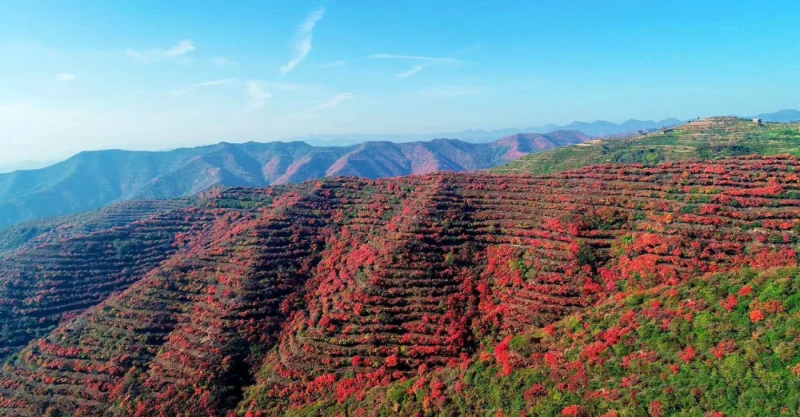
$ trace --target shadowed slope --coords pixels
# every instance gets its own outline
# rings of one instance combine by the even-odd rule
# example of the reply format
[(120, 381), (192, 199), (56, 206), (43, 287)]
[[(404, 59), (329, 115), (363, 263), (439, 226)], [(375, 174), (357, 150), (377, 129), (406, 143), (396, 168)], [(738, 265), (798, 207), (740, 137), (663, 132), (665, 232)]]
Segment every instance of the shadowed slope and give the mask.
[(178, 200), (149, 200), (131, 201), (117, 204), (98, 210), (78, 215), (31, 221), (0, 230), (0, 254), (27, 245), (37, 245), (56, 242), (71, 237), (126, 225), (152, 216), (161, 212), (165, 212), (189, 206), (193, 202), (192, 198)]

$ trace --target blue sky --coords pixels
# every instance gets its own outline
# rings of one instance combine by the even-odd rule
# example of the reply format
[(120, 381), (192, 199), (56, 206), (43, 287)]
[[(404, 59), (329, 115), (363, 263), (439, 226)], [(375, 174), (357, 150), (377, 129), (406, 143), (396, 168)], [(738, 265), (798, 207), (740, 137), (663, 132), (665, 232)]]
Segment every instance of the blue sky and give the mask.
[(167, 1), (0, 1), (0, 163), (61, 158), (84, 149), (162, 149), (227, 141), (267, 141), (311, 134), (384, 133), (429, 133), (529, 126), (576, 121), (679, 118), (723, 114), (751, 114), (799, 106), (800, 88), (800, 3), (793, 1), (748, 2), (714, 1), (527, 1), (523, 2), (455, 1)]

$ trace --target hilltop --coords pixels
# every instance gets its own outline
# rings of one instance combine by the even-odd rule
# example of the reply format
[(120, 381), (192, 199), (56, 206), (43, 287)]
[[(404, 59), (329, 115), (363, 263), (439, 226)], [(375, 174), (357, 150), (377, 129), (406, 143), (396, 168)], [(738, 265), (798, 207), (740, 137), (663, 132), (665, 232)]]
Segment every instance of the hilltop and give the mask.
[[(800, 361), (793, 344), (794, 272), (758, 279), (732, 271), (796, 266), (800, 226), (800, 160), (790, 156), (742, 156), (710, 161), (682, 161), (655, 166), (606, 164), (544, 176), (440, 173), (386, 179), (336, 178), (258, 189), (235, 188), (207, 193), (189, 205), (157, 210), (152, 216), (108, 228), (20, 246), (0, 257), (0, 354), (6, 361), (0, 373), (0, 414), (19, 416), (60, 415), (337, 415), (343, 406), (352, 414), (480, 413), (559, 412), (569, 415), (646, 406), (666, 412), (676, 405), (708, 413), (734, 406), (776, 408), (757, 399), (769, 380), (788, 388), (779, 395), (792, 396), (791, 374)], [(744, 399), (707, 388), (705, 379), (695, 378), (712, 345), (728, 358), (730, 371), (766, 382)], [(682, 363), (688, 364), (672, 378), (660, 368)], [(730, 328), (745, 316), (754, 326)], [(729, 283), (703, 287), (697, 279)], [(798, 412), (795, 402), (783, 403), (789, 413)], [(754, 294), (741, 292), (749, 284)]]
[(101, 151), (81, 153), (63, 162), (42, 169), (0, 174), (0, 228), (23, 221), (70, 214), (94, 209), (122, 201), (138, 199), (166, 199), (190, 196), (217, 186), (234, 187), (262, 187), (279, 184), (298, 183), (309, 179), (348, 175), (376, 178), (428, 173), (438, 171), (473, 171), (503, 164), (533, 152), (584, 142), (590, 138), (579, 132), (554, 132), (546, 134), (524, 134), (510, 136), (490, 143), (472, 144), (453, 139), (437, 139), (432, 141), (407, 143), (371, 142), (345, 147), (316, 147), (300, 142), (247, 143), (241, 144), (222, 143), (217, 145), (164, 152)]
[(690, 122), (674, 128), (663, 129), (659, 132), (619, 139), (594, 140), (589, 142), (521, 158), (509, 164), (495, 168), (492, 172), (503, 173), (526, 172), (541, 174), (557, 172), (584, 167), (595, 164), (616, 163), (630, 164), (637, 163), (656, 165), (661, 163), (693, 159), (711, 159), (753, 154), (766, 155), (791, 154), (800, 156), (800, 124), (766, 123), (758, 124), (749, 119), (729, 117), (711, 117)]

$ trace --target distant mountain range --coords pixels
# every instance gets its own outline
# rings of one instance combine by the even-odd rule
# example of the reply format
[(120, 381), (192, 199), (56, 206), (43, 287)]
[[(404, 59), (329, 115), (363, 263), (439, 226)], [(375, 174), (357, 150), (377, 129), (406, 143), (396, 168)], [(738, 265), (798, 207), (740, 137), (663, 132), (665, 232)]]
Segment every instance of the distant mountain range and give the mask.
[[(666, 127), (674, 127), (687, 121), (674, 118), (669, 118), (658, 121), (631, 119), (620, 124), (602, 120), (591, 122), (584, 122), (576, 121), (565, 125), (549, 124), (537, 127), (496, 129), (492, 130), (473, 130), (416, 134), (365, 134), (357, 133), (341, 135), (313, 135), (293, 137), (288, 141), (299, 141), (315, 146), (348, 146), (367, 142), (386, 141), (401, 143), (429, 140), (433, 138), (455, 138), (465, 142), (474, 143), (484, 143), (493, 141), (499, 138), (516, 134), (520, 132), (549, 133), (561, 130), (578, 131), (584, 134), (595, 137), (607, 137), (631, 135), (642, 131), (651, 131)], [(800, 121), (800, 111), (792, 109), (788, 109), (770, 113), (764, 113), (746, 118), (760, 118), (765, 121), (785, 123), (795, 121)], [(53, 164), (57, 161), (25, 161), (11, 164), (0, 164), (0, 174), (21, 170), (39, 169)]]
[(300, 182), (311, 179), (332, 176), (359, 176), (373, 178), (429, 173), (436, 171), (470, 171), (489, 168), (509, 162), (531, 153), (587, 141), (591, 137), (575, 131), (558, 131), (545, 134), (516, 134), (488, 143), (476, 144), (453, 139), (438, 139), (427, 142), (395, 143), (383, 141), (340, 147), (317, 147), (301, 142), (244, 143), (240, 144), (223, 143), (216, 145), (163, 152), (139, 152), (115, 150), (83, 152), (67, 160), (43, 169), (0, 174), (0, 227), (8, 226), (22, 221), (69, 214), (105, 206), (117, 202), (135, 199), (164, 199), (192, 195), (215, 186), (236, 186), (257, 187)]
[(452, 132), (443, 132), (435, 134), (382, 134), (378, 135), (364, 134), (336, 135), (315, 135), (292, 138), (296, 140), (322, 146), (336, 144), (342, 145), (359, 143), (380, 139), (399, 143), (424, 140), (434, 137), (456, 138), (465, 142), (480, 143), (492, 141), (497, 138), (512, 135), (520, 132), (547, 133), (559, 131), (578, 131), (584, 134), (595, 137), (605, 137), (636, 133), (640, 130), (651, 130), (683, 124), (685, 122), (674, 118), (657, 121), (644, 121), (632, 119), (619, 124), (600, 120), (592, 122), (574, 122), (567, 125), (548, 124), (540, 127), (512, 128), (489, 130), (471, 130)]
[[(69, 214), (106, 206), (112, 203), (134, 199), (171, 198), (191, 195), (215, 185), (258, 187), (296, 182), (328, 176), (349, 175), (375, 178), (432, 172), (437, 170), (464, 171), (491, 168), (539, 151), (583, 142), (592, 137), (612, 137), (680, 125), (682, 120), (671, 118), (658, 121), (629, 120), (619, 124), (607, 121), (575, 122), (565, 125), (552, 124), (522, 129), (472, 130), (439, 134), (434, 136), (454, 138), (420, 142), (435, 135), (369, 135), (307, 136), (292, 142), (222, 144), (160, 152), (138, 152), (117, 150), (85, 152), (59, 163), (30, 161), (9, 165), (0, 165), (0, 228), (22, 221)], [(749, 117), (771, 122), (787, 122), (800, 120), (800, 111), (788, 109)], [(520, 130), (534, 133), (519, 134)]]
[(763, 113), (750, 118), (759, 118), (765, 121), (772, 122), (784, 123), (800, 121), (800, 111), (792, 109), (785, 109), (787, 110), (782, 110), (772, 113)]
[[(687, 121), (674, 118), (667, 118), (660, 121), (631, 119), (621, 123), (617, 123), (601, 120), (590, 122), (584, 122), (576, 121), (565, 125), (549, 124), (537, 127), (494, 129), (496, 130), (473, 130), (445, 132), (434, 134), (361, 134), (339, 135), (316, 135), (296, 137), (292, 139), (315, 145), (325, 146), (336, 145), (346, 145), (377, 140), (387, 140), (395, 142), (405, 142), (427, 140), (433, 137), (439, 137), (456, 138), (466, 142), (481, 143), (522, 132), (547, 133), (561, 130), (576, 131), (595, 137), (608, 137), (635, 134), (641, 130), (646, 131), (656, 130), (664, 127), (672, 127), (683, 124)], [(747, 118), (759, 118), (769, 122), (788, 122), (800, 120), (800, 111), (790, 109), (769, 113), (765, 113), (755, 116), (747, 116)]]
[(38, 169), (47, 167), (59, 161), (22, 161), (17, 163), (4, 164), (0, 164), (0, 174), (12, 172), (20, 170), (27, 170)]

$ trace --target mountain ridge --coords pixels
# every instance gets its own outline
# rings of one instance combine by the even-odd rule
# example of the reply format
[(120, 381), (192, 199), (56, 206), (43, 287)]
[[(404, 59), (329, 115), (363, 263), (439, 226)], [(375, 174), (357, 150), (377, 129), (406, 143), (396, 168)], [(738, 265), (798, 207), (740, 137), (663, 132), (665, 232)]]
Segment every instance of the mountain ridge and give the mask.
[(543, 126), (520, 128), (482, 129), (471, 129), (460, 131), (443, 132), (431, 134), (362, 134), (358, 133), (341, 135), (313, 135), (292, 137), (292, 140), (297, 140), (320, 146), (329, 146), (334, 143), (341, 144), (352, 144), (375, 140), (381, 138), (400, 143), (423, 140), (431, 137), (454, 138), (467, 142), (480, 143), (495, 140), (499, 137), (505, 137), (524, 132), (538, 133), (542, 134), (556, 132), (562, 130), (575, 130), (590, 136), (610, 136), (636, 133), (640, 130), (651, 130), (675, 126), (686, 122), (675, 118), (669, 118), (658, 121), (630, 119), (621, 123), (599, 120), (588, 122), (575, 121), (564, 125), (550, 123)]
[[(592, 122), (575, 121), (568, 124), (561, 125), (552, 123), (537, 127), (530, 127), (523, 129), (513, 128), (491, 129), (470, 129), (459, 131), (417, 134), (367, 134), (359, 133), (330, 135), (318, 134), (296, 136), (283, 140), (272, 141), (281, 143), (304, 142), (313, 146), (347, 146), (372, 141), (388, 141), (400, 143), (416, 141), (428, 141), (432, 138), (453, 138), (468, 142), (487, 142), (522, 132), (549, 133), (559, 130), (577, 130), (590, 136), (619, 136), (636, 134), (640, 130), (655, 130), (664, 127), (674, 127), (687, 121), (675, 118), (667, 118), (657, 121), (632, 119), (619, 123), (602, 120), (596, 120)], [(745, 116), (751, 119), (760, 118), (764, 121), (786, 123), (794, 121), (800, 121), (800, 111), (793, 109), (786, 109), (773, 112), (762, 113), (754, 116)], [(0, 164), (0, 174), (10, 173), (15, 171), (39, 169), (53, 165), (62, 161), (23, 161), (18, 163)], [(164, 152), (190, 148), (184, 147), (153, 151)], [(595, 131), (598, 127), (600, 132)]]
[(776, 112), (770, 113), (762, 113), (750, 118), (759, 118), (764, 121), (771, 122), (787, 123), (800, 121), (800, 111), (793, 109), (784, 109)]
[[(551, 123), (540, 126), (531, 126), (523, 128), (479, 129), (471, 129), (460, 131), (443, 132), (432, 134), (360, 134), (356, 133), (347, 135), (317, 135), (297, 136), (292, 139), (318, 145), (329, 145), (333, 143), (347, 144), (358, 143), (383, 138), (399, 142), (424, 140), (431, 137), (441, 137), (456, 138), (469, 142), (483, 142), (523, 132), (548, 133), (560, 130), (576, 130), (590, 136), (605, 137), (636, 134), (641, 130), (650, 131), (677, 126), (689, 121), (676, 118), (666, 118), (661, 120), (645, 120), (631, 119), (618, 123), (602, 120), (596, 120), (591, 122), (577, 121), (562, 125)], [(750, 119), (760, 118), (767, 122), (788, 122), (800, 120), (800, 111), (792, 109), (786, 109), (773, 112), (764, 113), (754, 116), (742, 116)]]
[(281, 142), (236, 144), (227, 142), (195, 148), (183, 148), (165, 152), (113, 150), (82, 152), (67, 160), (43, 169), (0, 174), (0, 228), (22, 221), (64, 215), (93, 209), (130, 199), (168, 199), (192, 195), (216, 186), (233, 187), (258, 187), (299, 182), (323, 177), (344, 175), (374, 178), (428, 173), (440, 170), (471, 171), (497, 166), (533, 152), (584, 142), (591, 138), (579, 132), (555, 132), (547, 134), (531, 134), (517, 137), (515, 141), (505, 140), (479, 144), (450, 139), (438, 139), (427, 142), (396, 143), (387, 141), (370, 142), (342, 147), (316, 147), (303, 142)]

